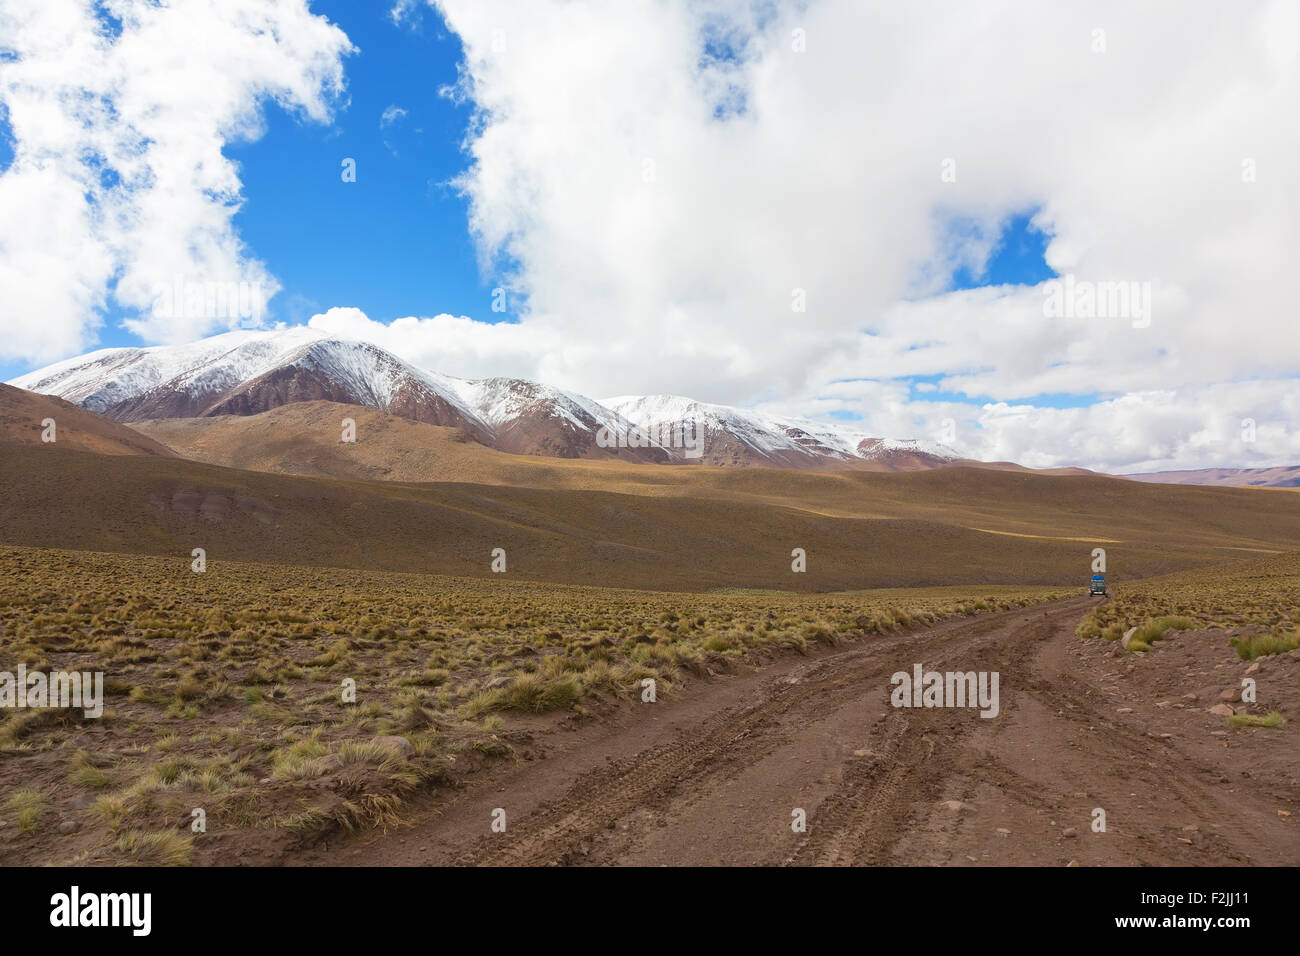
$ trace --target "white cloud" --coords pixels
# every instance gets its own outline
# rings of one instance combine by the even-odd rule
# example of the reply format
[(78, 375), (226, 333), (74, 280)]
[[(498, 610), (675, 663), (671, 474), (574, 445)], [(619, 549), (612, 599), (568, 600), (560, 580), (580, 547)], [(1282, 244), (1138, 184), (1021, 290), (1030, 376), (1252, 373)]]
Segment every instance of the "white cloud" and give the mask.
[(552, 350), (562, 348), (562, 337), (550, 334), (539, 322), (523, 326), (479, 322), (468, 317), (443, 314), (427, 318), (405, 317), (386, 323), (371, 320), (360, 308), (336, 307), (312, 317), (307, 324), (339, 337), (372, 342), (419, 367), (467, 378), (509, 376), (546, 379), (544, 356)]
[[(1300, 206), (1291, 170), (1299, 159), (1298, 10), (1288, 2), (1123, 4), (941, 3), (921, 15), (899, 4), (817, 0), (801, 5), (635, 0), (605, 7), (547, 0), (437, 0), (436, 6), (466, 47), (460, 92), (479, 108), (462, 186), (470, 201), (471, 227), (485, 261), (510, 272), (514, 293), (526, 299), (522, 322), (490, 336), (533, 357), (533, 373), (586, 392), (673, 391), (723, 403), (780, 402), (909, 427), (934, 412), (888, 388), (827, 402), (828, 383), (841, 379), (940, 374), (942, 388), (985, 397), (978, 445), (989, 454), (1031, 456), (1037, 464), (1209, 460), (1220, 447), (1197, 438), (1242, 402), (1236, 379), (1253, 378), (1276, 416), (1300, 369), (1300, 337), (1294, 331), (1291, 261), (1300, 245)], [(1083, 282), (1137, 281), (1153, 290), (1149, 328), (1121, 319), (1049, 319), (1039, 289), (985, 289), (934, 297), (953, 266), (983, 263), (1004, 217), (1031, 208), (1052, 236), (1047, 261)], [(1101, 395), (1107, 403), (1085, 410), (1022, 407), (1014, 401), (1056, 392)], [(708, 58), (704, 41), (725, 38), (737, 56)], [(790, 310), (795, 289), (806, 290), (807, 312)], [(1093, 52), (1097, 29), (1105, 30), (1105, 52)], [(1256, 181), (1242, 181), (1245, 162), (1254, 162)], [(971, 241), (953, 246), (953, 222)]]
[(384, 145), (392, 155), (397, 156), (398, 152), (389, 134), (391, 128), (409, 114), (407, 110), (395, 104), (391, 104), (382, 111), (379, 127), (383, 136)]
[(389, 19), (395, 24), (399, 25), (413, 19), (418, 12), (420, 0), (396, 0), (389, 13)]
[(1084, 408), (1056, 409), (995, 403), (984, 406), (975, 420), (980, 430), (966, 433), (982, 457), (991, 460), (1014, 460), (1035, 468), (1070, 463), (1101, 470), (1141, 471), (1185, 467), (1264, 467), (1300, 461), (1300, 432), (1293, 425), (1300, 413), (1300, 396), (1293, 381), (1261, 380), (1248, 382), (1131, 392)]
[(332, 100), (343, 91), (342, 59), (352, 48), (341, 30), (309, 12), (305, 0), (175, 0), (165, 6), (131, 0), (108, 0), (102, 5), (111, 19), (98, 17), (91, 1), (6, 0), (0, 18), (0, 95), (14, 139), (14, 160), (0, 177), (0, 356), (37, 360), (65, 355), (90, 345), (109, 301), (141, 313), (127, 326), (149, 341), (183, 341), (238, 322), (238, 317), (152, 314), (159, 289), (181, 279), (190, 283), (245, 282), (269, 296), (279, 287), (267, 268), (247, 251), (231, 223), (240, 201), (239, 169), (222, 151), (226, 143), (260, 136), (263, 105), (270, 100), (313, 121), (328, 121)]

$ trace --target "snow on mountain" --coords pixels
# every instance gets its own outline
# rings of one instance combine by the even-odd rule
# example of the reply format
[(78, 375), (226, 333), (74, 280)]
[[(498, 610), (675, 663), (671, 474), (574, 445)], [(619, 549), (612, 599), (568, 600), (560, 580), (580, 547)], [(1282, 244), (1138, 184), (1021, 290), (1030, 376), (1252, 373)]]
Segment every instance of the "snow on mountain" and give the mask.
[(366, 405), (422, 421), (481, 430), (484, 426), (472, 410), (464, 406), (443, 377), (420, 370), (372, 344), (337, 339), (314, 329), (301, 327), (277, 331), (234, 331), (184, 346), (105, 350), (20, 377), (12, 384), (37, 392), (54, 394), (120, 421), (227, 414), (253, 414), (287, 402), (321, 399)]
[(449, 388), (478, 415), (492, 433), (492, 448), (513, 453), (572, 458), (611, 457), (623, 452), (629, 460), (667, 462), (673, 458), (671, 453), (653, 444), (643, 448), (621, 449), (602, 444), (600, 437), (613, 431), (627, 431), (631, 425), (614, 411), (586, 397), (539, 383), (519, 379), (498, 377), (478, 380), (446, 379)]
[(730, 407), (700, 402), (685, 397), (668, 395), (620, 396), (603, 400), (602, 404), (623, 416), (644, 432), (670, 445), (677, 445), (683, 457), (688, 450), (691, 457), (713, 465), (737, 465), (758, 462), (793, 465), (812, 459), (816, 453), (806, 449), (775, 420), (759, 414)]
[(474, 408), (484, 421), (494, 427), (509, 423), (540, 404), (548, 406), (554, 414), (579, 427), (589, 427), (616, 423), (617, 415), (590, 399), (549, 386), (525, 380), (509, 378), (494, 378), (478, 380), (448, 379), (449, 385), (467, 406)]
[(223, 415), (250, 415), (292, 402), (324, 400), (375, 407), (394, 415), (465, 430), (478, 441), (504, 452), (572, 458), (615, 457), (638, 461), (812, 467), (864, 465), (887, 468), (931, 467), (961, 457), (951, 448), (917, 439), (886, 439), (798, 417), (778, 416), (669, 395), (624, 396), (598, 401), (545, 384), (512, 378), (461, 379), (421, 369), (370, 343), (345, 340), (306, 326), (274, 331), (236, 330), (186, 345), (101, 350), (20, 376), (9, 384), (34, 392), (54, 395), (119, 421)]
[(325, 337), (315, 330), (302, 328), (278, 333), (250, 331), (233, 331), (184, 345), (104, 349), (58, 363), (13, 379), (9, 384), (41, 394), (53, 394), (101, 414), (113, 406), (187, 373), (195, 373), (216, 363), (236, 369), (250, 358), (240, 350), (250, 344), (255, 355), (259, 343), (274, 335), (284, 348), (295, 348), (301, 341)]
[(728, 432), (757, 451), (768, 452), (793, 449), (795, 446), (774, 419), (731, 407), (700, 402), (686, 397), (669, 395), (651, 395), (647, 396), (620, 396), (601, 400), (602, 404), (618, 413), (641, 428), (647, 430), (656, 429), (663, 424), (698, 423), (711, 430)]
[(755, 411), (699, 402), (682, 396), (658, 395), (650, 396), (620, 396), (602, 400), (602, 404), (619, 413), (650, 434), (689, 433), (697, 425), (704, 430), (704, 462), (708, 464), (764, 463), (798, 467), (819, 464), (870, 462), (888, 467), (908, 463), (919, 466), (939, 464), (962, 457), (954, 450), (935, 442), (914, 439), (884, 439), (798, 417), (774, 416)]

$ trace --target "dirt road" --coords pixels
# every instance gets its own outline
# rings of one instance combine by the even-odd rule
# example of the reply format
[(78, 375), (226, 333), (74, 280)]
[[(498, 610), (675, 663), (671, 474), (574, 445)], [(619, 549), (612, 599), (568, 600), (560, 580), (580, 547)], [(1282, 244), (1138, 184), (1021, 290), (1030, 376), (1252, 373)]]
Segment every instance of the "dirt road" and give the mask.
[[(1073, 631), (1089, 601), (1081, 597), (1034, 608), (962, 619), (903, 636), (871, 638), (738, 677), (692, 685), (684, 701), (631, 706), (609, 721), (551, 735), (539, 756), (481, 776), (453, 801), (430, 810), (408, 828), (314, 851), (299, 862), (375, 865), (714, 865), (918, 865), (1295, 864), (1300, 861), (1300, 762), (1290, 729), (1226, 732), (1224, 719), (1205, 713), (1212, 700), (1159, 700), (1160, 654), (1117, 656), (1105, 642), (1079, 642)], [(890, 706), (891, 675), (919, 664), (929, 671), (998, 671), (1000, 713), (988, 720), (971, 708), (907, 709)], [(490, 831), (495, 809), (505, 811), (506, 832)], [(1291, 680), (1300, 674), (1300, 660), (1278, 663)], [(1193, 684), (1202, 672), (1185, 663), (1180, 671)], [(803, 833), (792, 828), (797, 809), (807, 816)], [(1105, 832), (1094, 832), (1097, 810), (1105, 812)], [(1228, 652), (1222, 667), (1239, 669)]]

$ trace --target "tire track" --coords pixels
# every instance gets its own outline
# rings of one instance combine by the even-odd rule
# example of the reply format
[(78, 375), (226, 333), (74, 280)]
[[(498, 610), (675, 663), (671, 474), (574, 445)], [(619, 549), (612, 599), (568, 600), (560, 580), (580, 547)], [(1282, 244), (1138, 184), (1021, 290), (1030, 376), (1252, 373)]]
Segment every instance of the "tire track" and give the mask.
[[(970, 715), (942, 709), (901, 711), (892, 718), (884, 755), (851, 768), (841, 789), (825, 801), (809, 823), (808, 835), (785, 862), (794, 865), (889, 865), (893, 848), (908, 830), (908, 820), (919, 803), (934, 801), (945, 778), (953, 772), (952, 758), (972, 728)], [(924, 661), (928, 669), (941, 669), (973, 650), (976, 664), (983, 664), (995, 651), (1003, 661), (1001, 668), (1005, 673), (1006, 652), (1040, 635), (1044, 628), (1054, 628), (1060, 618), (1075, 615), (1074, 607), (1032, 620), (1014, 629), (1006, 642), (968, 641), (958, 648), (948, 647), (937, 657)], [(961, 670), (974, 670), (969, 659), (962, 661)], [(931, 763), (940, 745), (944, 748), (939, 759)]]
[[(883, 691), (900, 660), (939, 664), (1005, 634), (1009, 621), (1027, 614), (1024, 608), (950, 622), (900, 638), (881, 637), (809, 663), (786, 676), (767, 681), (747, 705), (717, 714), (708, 724), (678, 739), (581, 777), (561, 799), (508, 826), (507, 833), (484, 838), (454, 861), (461, 865), (538, 865), (619, 861), (647, 829), (670, 819), (703, 795), (753, 765), (787, 741), (790, 727), (816, 720), (840, 706), (862, 700), (864, 685)], [(835, 838), (833, 833), (860, 834), (862, 818), (895, 817), (923, 780), (916, 770), (934, 748), (908, 732), (913, 719), (896, 717), (888, 720), (888, 755), (849, 769), (842, 809), (823, 817), (832, 856), (852, 861), (865, 854), (879, 859), (893, 840), (868, 828), (870, 838)], [(806, 853), (824, 854), (821, 842)]]

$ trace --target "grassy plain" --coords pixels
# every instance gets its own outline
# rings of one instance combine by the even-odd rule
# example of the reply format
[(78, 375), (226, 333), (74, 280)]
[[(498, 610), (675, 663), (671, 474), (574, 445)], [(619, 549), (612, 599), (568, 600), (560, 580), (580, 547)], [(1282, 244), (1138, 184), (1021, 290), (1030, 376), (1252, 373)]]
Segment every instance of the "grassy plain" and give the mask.
[[(548, 710), (578, 721), (641, 695), (644, 678), (653, 678), (660, 699), (679, 693), (681, 685), (739, 665), (860, 635), (885, 634), (944, 618), (1023, 605), (1063, 594), (1061, 588), (992, 586), (885, 590), (814, 595), (761, 591), (669, 593), (519, 582), (502, 575), (486, 580), (214, 561), (200, 574), (184, 559), (4, 547), (0, 549), (0, 669), (103, 671), (107, 701), (102, 719), (56, 710), (11, 710), (0, 725), (0, 820), (0, 856), (11, 862), (185, 862), (291, 843), (298, 835), (338, 826), (391, 826), (406, 796), (485, 760), (513, 755), (520, 733)], [(195, 809), (205, 811), (206, 835), (189, 831)], [(355, 702), (344, 702), (344, 681), (355, 681)]]
[(1246, 659), (1300, 648), (1300, 551), (1176, 573), (1124, 584), (1116, 589), (1113, 598), (1090, 610), (1079, 626), (1079, 636), (1118, 639), (1131, 627), (1139, 628), (1133, 639), (1142, 651), (1169, 630), (1199, 628), (1243, 629), (1243, 633), (1230, 638), (1240, 657)]

